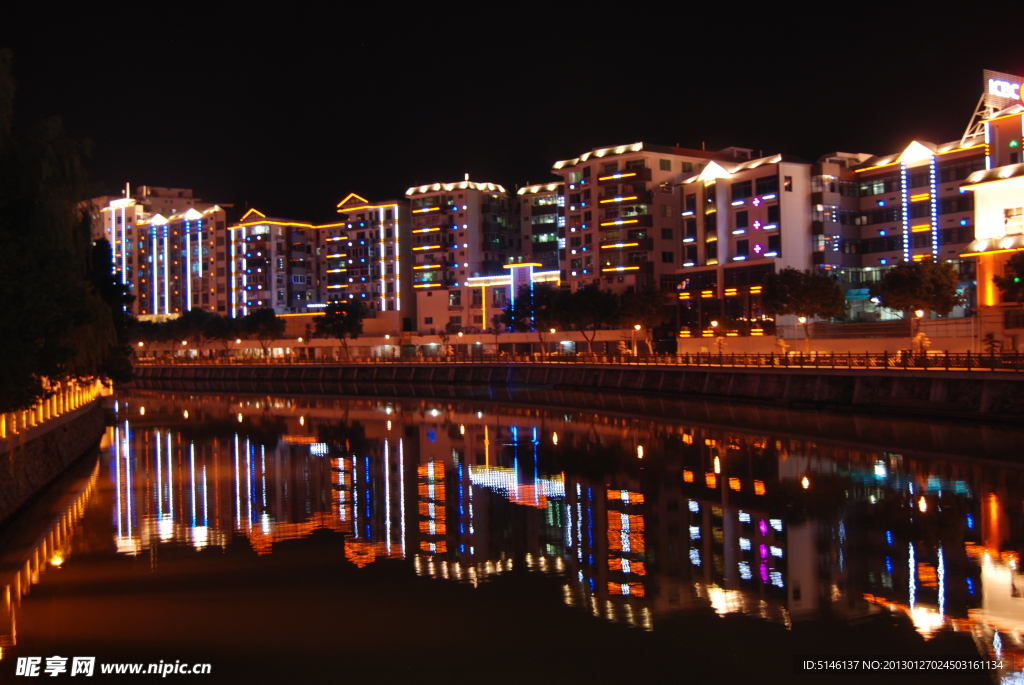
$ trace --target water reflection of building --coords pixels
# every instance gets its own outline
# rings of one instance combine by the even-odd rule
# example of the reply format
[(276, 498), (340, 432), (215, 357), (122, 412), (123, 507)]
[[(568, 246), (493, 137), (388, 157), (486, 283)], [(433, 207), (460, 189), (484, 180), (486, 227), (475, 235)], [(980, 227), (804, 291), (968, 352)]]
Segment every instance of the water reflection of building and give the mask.
[[(1015, 615), (1024, 619), (1014, 561), (1024, 538), (1018, 504), (1024, 484), (1019, 473), (960, 460), (890, 453), (730, 430), (570, 412), (556, 416), (531, 408), (500, 408), (425, 401), (349, 401), (343, 406), (330, 399), (284, 400), (224, 397), (184, 398), (142, 392), (129, 397), (128, 422), (117, 425), (111, 472), (118, 485), (116, 533), (120, 550), (136, 554), (159, 541), (224, 546), (241, 533), (258, 552), (270, 552), (276, 542), (326, 528), (345, 534), (346, 556), (359, 567), (385, 557), (410, 559), (420, 574), (475, 583), (519, 567), (565, 576), (564, 601), (605, 618), (649, 628), (665, 617), (691, 610), (739, 611), (785, 624), (826, 615), (853, 618), (887, 607), (906, 612), (926, 636), (945, 626), (972, 626), (1006, 651), (1016, 638)], [(226, 432), (205, 431), (196, 422), (220, 423)], [(987, 586), (1009, 596), (1003, 601), (982, 590)]]

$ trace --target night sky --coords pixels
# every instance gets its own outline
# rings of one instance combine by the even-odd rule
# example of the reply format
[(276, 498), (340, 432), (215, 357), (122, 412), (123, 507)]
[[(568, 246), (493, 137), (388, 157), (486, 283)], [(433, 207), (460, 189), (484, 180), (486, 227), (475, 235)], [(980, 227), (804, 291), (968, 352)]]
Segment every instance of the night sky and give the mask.
[[(87, 165), (94, 194), (117, 193), (125, 183), (194, 188), (197, 197), (302, 220), (329, 221), (336, 203), (350, 191), (377, 200), (399, 197), (408, 186), (463, 178), (500, 183), (508, 188), (552, 180), (550, 165), (595, 147), (637, 142), (715, 149), (735, 145), (766, 153), (785, 152), (812, 161), (833, 150), (890, 154), (915, 139), (944, 142), (960, 138), (980, 94), (982, 68), (1024, 74), (1024, 48), (1008, 35), (1000, 42), (992, 28), (963, 29), (964, 11), (926, 21), (907, 12), (886, 12), (884, 22), (865, 5), (842, 5), (850, 16), (826, 16), (826, 5), (804, 14), (758, 16), (737, 10), (715, 17), (627, 2), (600, 11), (580, 3), (568, 14), (533, 5), (488, 6), (450, 12), (435, 3), (410, 12), (393, 3), (309, 13), (204, 10), (199, 14), (165, 3), (166, 14), (90, 10), (50, 17), (53, 6), (39, 2), (39, 9), (0, 17), (0, 46), (14, 50), (17, 125), (23, 128), (43, 116), (60, 115), (70, 135), (93, 142)], [(1024, 9), (992, 23), (1020, 27)]]

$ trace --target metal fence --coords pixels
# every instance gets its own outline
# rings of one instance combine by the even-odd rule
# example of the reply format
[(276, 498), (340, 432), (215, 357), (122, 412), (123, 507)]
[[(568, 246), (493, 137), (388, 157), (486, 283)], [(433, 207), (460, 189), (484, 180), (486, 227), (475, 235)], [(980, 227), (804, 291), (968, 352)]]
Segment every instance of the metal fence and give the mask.
[(903, 351), (892, 354), (834, 354), (788, 354), (702, 353), (670, 355), (626, 356), (586, 354), (566, 355), (510, 355), (506, 354), (384, 357), (321, 357), (313, 359), (298, 356), (273, 358), (266, 360), (255, 358), (196, 358), (166, 357), (137, 359), (134, 363), (139, 366), (190, 365), (194, 366), (225, 365), (343, 365), (347, 364), (370, 365), (418, 365), (427, 364), (450, 365), (500, 364), (555, 365), (597, 364), (639, 366), (800, 369), (907, 370), (1005, 372), (1021, 372), (1024, 360), (1019, 352), (1002, 354), (934, 353), (923, 355)]

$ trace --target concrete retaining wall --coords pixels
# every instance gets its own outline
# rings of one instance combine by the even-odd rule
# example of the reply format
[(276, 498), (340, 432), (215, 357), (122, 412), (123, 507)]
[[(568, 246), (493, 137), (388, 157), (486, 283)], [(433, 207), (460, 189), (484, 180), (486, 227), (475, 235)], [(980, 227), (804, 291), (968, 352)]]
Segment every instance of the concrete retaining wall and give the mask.
[(67, 469), (76, 460), (98, 444), (104, 429), (104, 410), (100, 399), (0, 442), (0, 525), (16, 511)]
[(687, 398), (717, 398), (774, 404), (906, 415), (938, 415), (997, 420), (1019, 420), (1024, 414), (1024, 374), (906, 370), (746, 369), (696, 367), (646, 367), (607, 365), (509, 365), (467, 364), (204, 366), (143, 366), (136, 369), (138, 387), (176, 390), (251, 391), (257, 382), (260, 390), (274, 391), (275, 385), (312, 392), (346, 392), (345, 386), (407, 384), (426, 386), (470, 385), (562, 388), (661, 393)]

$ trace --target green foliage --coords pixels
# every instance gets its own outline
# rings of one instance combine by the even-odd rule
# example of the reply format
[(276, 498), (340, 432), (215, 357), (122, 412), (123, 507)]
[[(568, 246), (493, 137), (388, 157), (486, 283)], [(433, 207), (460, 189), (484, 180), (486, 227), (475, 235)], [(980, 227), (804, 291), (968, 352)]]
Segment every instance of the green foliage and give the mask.
[(553, 302), (553, 320), (557, 323), (559, 328), (581, 332), (588, 345), (588, 352), (593, 354), (593, 341), (596, 336), (596, 331), (603, 326), (615, 325), (619, 318), (619, 302), (617, 296), (610, 291), (600, 289), (599, 285), (591, 284), (574, 292), (567, 290), (559, 290)]
[(761, 298), (761, 308), (767, 314), (775, 316), (782, 315), (793, 315), (811, 318), (840, 318), (846, 315), (846, 304), (844, 292), (838, 282), (825, 275), (786, 267), (779, 272), (765, 276)]
[(104, 301), (104, 278), (90, 267), (91, 247), (88, 217), (83, 215), (78, 204), (84, 197), (85, 178), (80, 159), (85, 145), (67, 138), (58, 119), (43, 120), (24, 136), (16, 135), (13, 126), (13, 85), (10, 51), (0, 51), (0, 254), (4, 261), (0, 271), (0, 293), (5, 309), (0, 326), (0, 411), (10, 411), (30, 406), (67, 380), (117, 376), (125, 369), (110, 357), (122, 347), (111, 309), (116, 296)]
[(958, 291), (958, 274), (949, 263), (937, 264), (929, 259), (921, 262), (901, 262), (883, 275), (882, 279), (871, 288), (871, 296), (879, 298), (881, 305), (887, 308), (907, 312), (922, 310), (943, 315), (949, 314), (955, 306), (963, 304), (964, 298)]
[(553, 306), (558, 293), (558, 288), (547, 282), (521, 286), (516, 295), (515, 302), (509, 301), (504, 308), (501, 315), (501, 322), (511, 331), (547, 330), (553, 326)]
[(341, 343), (347, 359), (349, 355), (347, 342), (349, 338), (356, 339), (363, 331), (363, 322), (366, 312), (361, 303), (354, 300), (330, 302), (326, 309), (324, 315), (316, 319), (316, 334), (338, 339)]
[(285, 321), (276, 315), (272, 309), (262, 308), (248, 314), (240, 321), (240, 328), (246, 335), (257, 339), (260, 343), (265, 357), (269, 356), (269, 343), (284, 336), (286, 326)]
[(643, 339), (648, 349), (649, 354), (653, 352), (653, 337), (654, 329), (671, 319), (672, 311), (667, 304), (665, 294), (653, 287), (649, 286), (637, 290), (625, 293), (619, 297), (620, 325), (630, 329), (639, 324), (641, 328), (637, 335)]
[(1005, 265), (1005, 275), (993, 275), (993, 281), (1002, 294), (1003, 301), (1016, 304), (1024, 307), (1024, 251), (1017, 251), (1010, 256)]

